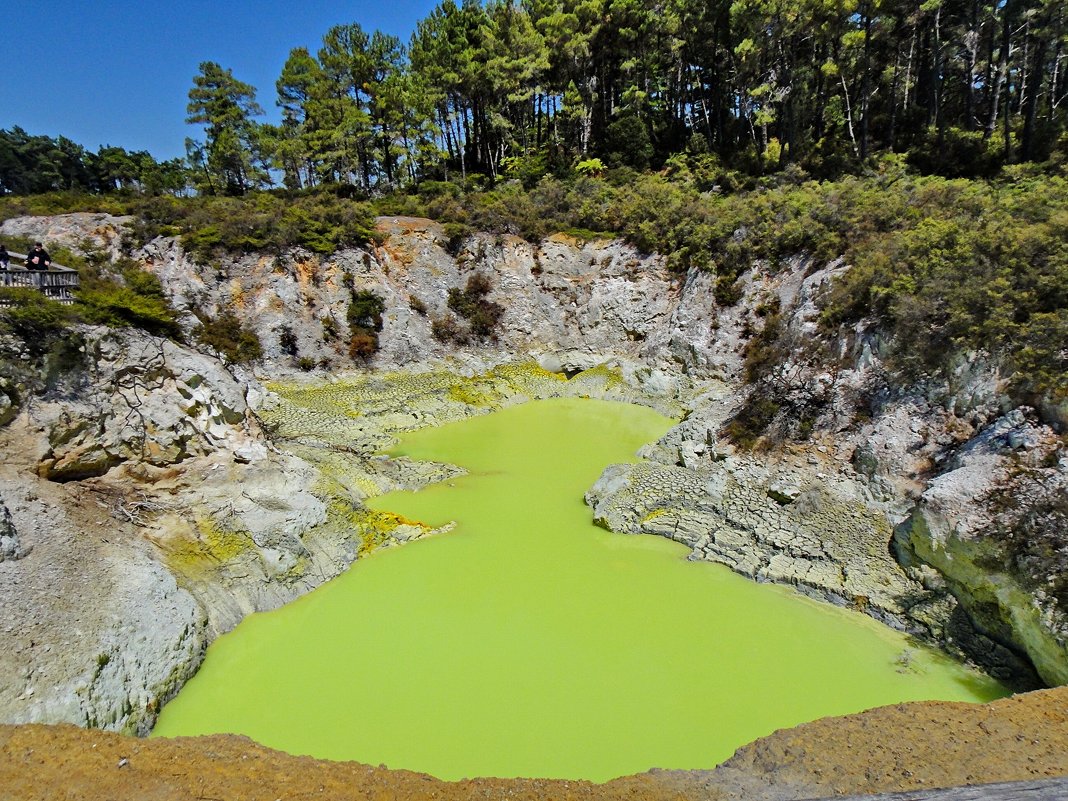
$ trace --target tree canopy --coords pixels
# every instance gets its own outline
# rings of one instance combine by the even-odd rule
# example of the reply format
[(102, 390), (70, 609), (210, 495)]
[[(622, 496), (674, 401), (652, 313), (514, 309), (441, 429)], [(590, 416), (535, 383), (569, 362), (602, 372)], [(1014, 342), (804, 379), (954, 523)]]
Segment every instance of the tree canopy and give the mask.
[[(595, 158), (608, 167), (659, 168), (681, 152), (708, 171), (721, 164), (754, 176), (798, 164), (814, 177), (835, 177), (858, 170), (883, 151), (903, 152), (918, 171), (953, 176), (988, 176), (1005, 164), (1041, 160), (1068, 149), (1068, 10), (1062, 0), (683, 0), (463, 0), (443, 0), (404, 42), (353, 23), (330, 28), (317, 52), (295, 47), (274, 86), (281, 123), (261, 123), (256, 90), (215, 62), (203, 62), (189, 92), (188, 122), (202, 127), (203, 137), (190, 139), (182, 184), (208, 194), (237, 194), (280, 183), (292, 190), (329, 184), (368, 194), (428, 179), (517, 177), (529, 185), (547, 173), (562, 175)], [(0, 192), (24, 193), (55, 189), (176, 191), (175, 164), (109, 147), (92, 154), (67, 139), (30, 136), (18, 128), (0, 133)]]

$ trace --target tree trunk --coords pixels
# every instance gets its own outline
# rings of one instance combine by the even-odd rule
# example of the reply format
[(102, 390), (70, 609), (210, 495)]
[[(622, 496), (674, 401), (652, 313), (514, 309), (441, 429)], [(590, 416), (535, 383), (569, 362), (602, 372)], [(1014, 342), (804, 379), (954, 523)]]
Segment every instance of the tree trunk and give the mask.
[(871, 90), (870, 71), (870, 53), (872, 20), (871, 5), (870, 0), (864, 5), (864, 30), (865, 34), (863, 51), (861, 101), (861, 132), (859, 154), (861, 160), (865, 160), (868, 156), (869, 134), (869, 106)]
[(890, 118), (887, 144), (891, 152), (895, 151), (896, 129), (898, 111), (897, 106), (897, 97), (900, 68), (900, 40), (898, 40), (895, 50), (894, 65), (893, 74), (891, 83), (890, 106)]
[(843, 97), (845, 105), (847, 129), (853, 149), (854, 155), (859, 157), (859, 150), (854, 131), (852, 110), (847, 85), (845, 80), (844, 73), (840, 71), (839, 75), (841, 82)]
[(1025, 161), (1034, 160), (1034, 139), (1039, 97), (1042, 85), (1042, 68), (1047, 44), (1045, 38), (1040, 38), (1034, 49), (1034, 69), (1031, 89), (1027, 96), (1024, 112), (1024, 125), (1021, 144), (1021, 159)]
[(966, 61), (965, 112), (965, 130), (974, 131), (976, 126), (975, 113), (975, 97), (974, 85), (979, 43), (978, 18), (979, 0), (973, 0), (970, 11), (969, 28), (965, 36)]
[[(1003, 16), (1002, 37), (998, 61), (997, 75), (992, 96), (990, 112), (985, 130), (984, 138), (989, 138), (996, 129), (999, 111), (1001, 93), (1004, 87), (1007, 97), (1008, 93), (1007, 82), (1008, 68), (1011, 40), (1010, 0), (1007, 1), (1002, 11)], [(1006, 97), (1006, 104), (1005, 115), (1007, 121), (1009, 114), (1008, 101)], [(1006, 138), (1006, 150), (1009, 146), (1007, 136)]]

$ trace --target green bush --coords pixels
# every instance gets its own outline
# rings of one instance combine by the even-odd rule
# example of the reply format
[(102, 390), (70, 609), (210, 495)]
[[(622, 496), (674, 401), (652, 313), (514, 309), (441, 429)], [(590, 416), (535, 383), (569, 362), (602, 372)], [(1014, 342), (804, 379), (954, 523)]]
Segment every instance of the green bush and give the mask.
[(347, 311), (347, 321), (350, 326), (367, 328), (381, 332), (383, 324), (382, 314), (385, 309), (385, 300), (372, 291), (357, 291), (352, 293), (352, 298)]
[(931, 127), (926, 129), (908, 153), (909, 164), (924, 173), (953, 178), (958, 177), (993, 177), (1002, 166), (1005, 155), (1004, 138), (1000, 133), (989, 137), (985, 131), (968, 131), (953, 127), (941, 129)]
[(507, 178), (518, 180), (528, 189), (535, 185), (548, 171), (548, 160), (545, 152), (536, 152), (523, 155), (505, 157), (501, 162), (502, 171)]
[(328, 341), (337, 338), (339, 331), (338, 325), (335, 319), (328, 313), (320, 319), (324, 341)]
[(246, 363), (261, 358), (263, 353), (262, 345), (257, 335), (242, 325), (240, 320), (231, 312), (223, 311), (214, 318), (200, 318), (200, 324), (193, 330), (193, 335), (198, 342), (216, 352), (232, 363)]
[(1068, 180), (1021, 171), (995, 183), (935, 178), (902, 179), (882, 198), (882, 205), (902, 211), (892, 216), (882, 209), (843, 250), (853, 267), (834, 283), (822, 302), (822, 323), (829, 333), (865, 317), (873, 317), (884, 326), (896, 345), (892, 355), (894, 365), (909, 376), (942, 369), (959, 349), (986, 350), (1011, 368), (1013, 382), (1022, 399), (1050, 393), (1063, 398), (1068, 390), (1063, 346), (1068, 330)]
[(465, 223), (457, 222), (448, 222), (443, 227), (443, 231), (446, 238), (445, 250), (454, 257), (458, 255), (465, 239), (469, 236), (474, 233), (474, 229)]
[(592, 158), (581, 160), (576, 163), (573, 170), (580, 176), (595, 177), (599, 177), (604, 173), (606, 168), (603, 162), (598, 158)]
[(0, 288), (0, 330), (14, 334), (24, 341), (29, 352), (36, 357), (50, 351), (57, 339), (67, 334), (72, 323), (78, 320), (76, 312), (70, 307), (47, 298), (36, 289), (22, 288)]
[(385, 301), (373, 291), (354, 291), (347, 312), (347, 321), (350, 329), (349, 354), (353, 359), (366, 361), (378, 352), (380, 346), (378, 334), (383, 328), (383, 313), (385, 309)]
[(120, 215), (129, 214), (132, 207), (131, 199), (120, 192), (103, 196), (74, 191), (57, 191), (41, 194), (0, 197), (0, 221), (21, 216), (49, 216), (77, 212), (91, 211)]
[(464, 291), (454, 287), (448, 290), (447, 306), (460, 317), (466, 320), (471, 334), (480, 338), (492, 338), (505, 310), (498, 304), (488, 300), (487, 296), (493, 286), (489, 277), (479, 272), (469, 276)]
[(766, 375), (772, 368), (790, 356), (782, 340), (782, 316), (776, 312), (770, 312), (765, 317), (762, 329), (750, 338), (745, 348), (744, 370), (747, 382), (754, 383)]
[(644, 169), (648, 167), (655, 153), (646, 123), (635, 113), (629, 112), (623, 114), (611, 122), (607, 127), (604, 146), (606, 162), (614, 166), (624, 165), (640, 169)]
[(753, 392), (739, 410), (728, 422), (725, 428), (725, 434), (733, 442), (746, 449), (752, 449), (764, 435), (781, 408), (778, 403), (760, 392)]
[(178, 339), (181, 332), (173, 309), (157, 277), (142, 269), (135, 261), (123, 259), (108, 268), (89, 266), (80, 269), (80, 287), (77, 293), (77, 310), (82, 318), (88, 322), (115, 327), (136, 327), (156, 335)]
[(298, 246), (316, 253), (329, 254), (342, 247), (362, 245), (377, 240), (373, 210), (368, 204), (343, 197), (325, 190), (319, 190), (313, 193), (257, 192), (242, 198), (210, 196), (183, 199), (156, 197), (137, 200), (133, 210), (140, 220), (131, 228), (132, 242), (139, 244), (159, 235), (180, 235), (183, 246), (202, 264), (220, 255), (262, 251), (279, 253)]

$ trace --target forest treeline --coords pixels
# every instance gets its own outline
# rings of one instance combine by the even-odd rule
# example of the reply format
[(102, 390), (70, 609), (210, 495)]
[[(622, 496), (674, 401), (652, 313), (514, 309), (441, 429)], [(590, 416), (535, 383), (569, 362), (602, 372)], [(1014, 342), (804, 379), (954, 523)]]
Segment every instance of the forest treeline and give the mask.
[(0, 129), (0, 195), (32, 195), (60, 190), (100, 194), (123, 190), (130, 190), (150, 195), (187, 193), (189, 188), (189, 170), (185, 159), (158, 161), (147, 151), (130, 151), (114, 146), (102, 146), (95, 152), (65, 137), (54, 138), (44, 135), (32, 135), (16, 125), (10, 130)]
[[(188, 141), (188, 158), (165, 162), (110, 146), (91, 152), (68, 140), (0, 130), (0, 218), (90, 209), (130, 215), (130, 248), (160, 235), (177, 236), (192, 257), (207, 264), (250, 251), (285, 256), (297, 247), (322, 255), (377, 239), (375, 215), (415, 215), (441, 221), (447, 248), (458, 254), (474, 232), (519, 235), (533, 242), (556, 232), (578, 237), (619, 236), (644, 252), (660, 254), (679, 275), (693, 268), (714, 273), (717, 305), (737, 303), (751, 265), (774, 271), (800, 257), (820, 266), (840, 257), (850, 266), (819, 299), (825, 353), (802, 349), (771, 305), (761, 304), (746, 353), (748, 379), (760, 388), (737, 437), (763, 430), (784, 394), (777, 366), (805, 357), (834, 368), (836, 341), (861, 320), (875, 320), (887, 339), (886, 365), (906, 384), (933, 373), (950, 374), (960, 353), (986, 352), (1002, 367), (1018, 399), (1034, 405), (1068, 397), (1068, 34), (1064, 1), (897, 0), (666, 2), (653, 6), (625, 0), (531, 0), (525, 3), (444, 3), (419, 25), (409, 45), (351, 24), (328, 30), (318, 51), (292, 50), (275, 87), (281, 122), (263, 124), (256, 90), (213, 61), (202, 64), (189, 92), (188, 119), (201, 133)], [(125, 275), (87, 284), (84, 319), (170, 331), (175, 322), (157, 286), (140, 287)], [(225, 319), (219, 341), (235, 339)]]
[[(28, 135), (19, 128), (0, 132), (0, 191), (19, 194), (58, 189), (234, 194), (280, 185), (293, 190), (331, 184), (370, 194), (425, 180), (518, 178), (531, 185), (544, 175), (614, 167), (659, 168), (676, 152), (701, 157), (710, 173), (721, 167), (746, 175), (767, 174), (795, 163), (815, 178), (832, 178), (855, 171), (881, 151), (905, 152), (916, 170), (949, 176), (988, 176), (1007, 163), (1045, 160), (1056, 150), (1068, 150), (1068, 6), (1061, 0), (665, 0), (489, 0), (445, 1), (419, 23), (409, 43), (353, 24), (331, 27), (318, 50), (292, 49), (269, 98), (216, 62), (202, 63), (190, 89), (187, 120), (201, 131), (187, 141), (186, 160), (157, 163), (148, 155), (106, 146), (94, 154), (67, 140)], [(262, 102), (274, 102), (282, 112), (279, 124), (262, 123)]]

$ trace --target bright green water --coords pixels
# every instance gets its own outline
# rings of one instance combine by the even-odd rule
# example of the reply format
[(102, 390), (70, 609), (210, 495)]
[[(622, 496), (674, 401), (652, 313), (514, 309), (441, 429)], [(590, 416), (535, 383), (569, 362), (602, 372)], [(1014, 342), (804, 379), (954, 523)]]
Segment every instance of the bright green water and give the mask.
[(670, 421), (643, 407), (582, 400), (555, 400), (535, 403), (407, 436), (397, 453), (464, 465), (472, 474), (416, 493), (397, 493), (377, 499), (376, 506), (436, 525), (458, 519), (455, 532), (372, 555), (336, 580), (276, 612), (255, 615), (212, 645), (201, 671), (163, 712), (156, 735), (239, 732), (286, 751), (414, 769), (451, 779), (474, 775), (580, 777), (600, 780), (653, 767), (710, 768), (749, 740), (803, 721), (909, 699), (986, 700), (1003, 693), (997, 685), (931, 652), (914, 653), (907, 671), (897, 661), (909, 645), (903, 637), (859, 614), (812, 602), (780, 587), (752, 583), (719, 566), (685, 562), (686, 548), (660, 538), (613, 535), (593, 526), (581, 496), (607, 463), (630, 460), (638, 447), (665, 432)]

